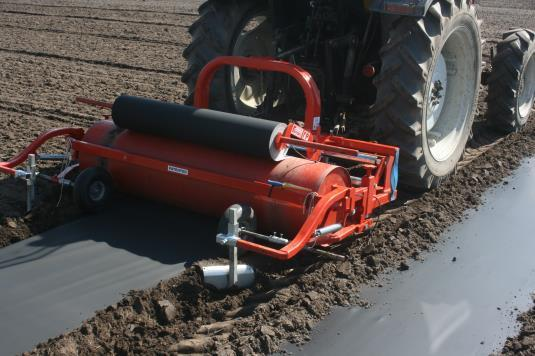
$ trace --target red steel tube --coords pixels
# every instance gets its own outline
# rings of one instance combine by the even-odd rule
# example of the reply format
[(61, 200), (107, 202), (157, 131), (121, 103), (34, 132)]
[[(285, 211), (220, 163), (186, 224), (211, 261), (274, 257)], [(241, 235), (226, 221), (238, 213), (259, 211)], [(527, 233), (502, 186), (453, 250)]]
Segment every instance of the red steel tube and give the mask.
[(351, 190), (346, 187), (338, 187), (322, 197), (318, 202), (315, 208), (305, 221), (294, 239), (291, 240), (289, 244), (280, 249), (276, 249), (272, 248), (245, 240), (237, 240), (237, 247), (263, 254), (279, 260), (288, 260), (292, 258), (304, 248), (312, 237), (315, 231), (319, 228), (327, 213), (333, 206), (347, 196)]
[(224, 66), (233, 66), (261, 71), (279, 72), (284, 73), (294, 78), (299, 84), (303, 90), (307, 102), (304, 121), (306, 129), (318, 135), (322, 132), (319, 123), (319, 119), (321, 116), (321, 98), (319, 90), (311, 74), (296, 65), (286, 62), (269, 58), (226, 56), (215, 58), (204, 67), (199, 76), (196, 85), (195, 91), (194, 106), (200, 108), (208, 108), (209, 104), (211, 83), (216, 72)]
[[(83, 141), (73, 141), (73, 148), (78, 151), (80, 170), (100, 164), (106, 167), (118, 189), (154, 200), (162, 201), (204, 214), (220, 217), (231, 204), (239, 203), (251, 206), (258, 218), (259, 231), (278, 232), (293, 236), (300, 230), (307, 217), (305, 211), (308, 194), (314, 191), (316, 198), (330, 194), (334, 186), (352, 187), (349, 175), (343, 168), (334, 165), (291, 157), (279, 162), (274, 162), (185, 142), (157, 137), (127, 130), (118, 131), (113, 123), (103, 121), (97, 123), (87, 131)], [(271, 186), (270, 180), (307, 188), (308, 192)], [(340, 215), (338, 211), (329, 211), (321, 220), (327, 224), (335, 223)]]
[(355, 156), (359, 154), (358, 150), (336, 146), (320, 143), (305, 141), (298, 139), (291, 138), (287, 137), (280, 136), (279, 142), (283, 144), (289, 144), (309, 148), (315, 149), (322, 150), (326, 152), (331, 152), (343, 154), (351, 156)]
[[(91, 143), (75, 140), (72, 145), (74, 150), (83, 152), (83, 155), (93, 155), (97, 157), (105, 158), (161, 172), (169, 175), (169, 163), (159, 160), (132, 154), (127, 154), (123, 151), (114, 149)], [(265, 182), (253, 182), (221, 175), (183, 165), (180, 167), (188, 171), (188, 177), (199, 181), (228, 188), (233, 188), (238, 186), (243, 190), (252, 194), (260, 194), (267, 195), (272, 187)]]
[(9, 161), (5, 162), (0, 162), (0, 166), (4, 172), (14, 173), (14, 171), (10, 172), (9, 170), (23, 163), (27, 159), (29, 154), (34, 154), (44, 143), (53, 138), (57, 137), (66, 136), (71, 137), (77, 139), (81, 139), (84, 134), (84, 130), (80, 128), (64, 128), (60, 129), (54, 129), (46, 132), (40, 135), (28, 146), (20, 153), (15, 157)]
[(76, 102), (84, 104), (101, 108), (110, 109), (112, 109), (113, 105), (112, 103), (105, 102), (87, 98), (81, 97), (76, 97), (75, 100)]
[(16, 170), (11, 168), (5, 167), (0, 165), (0, 172), (4, 173), (5, 174), (11, 175), (15, 175)]

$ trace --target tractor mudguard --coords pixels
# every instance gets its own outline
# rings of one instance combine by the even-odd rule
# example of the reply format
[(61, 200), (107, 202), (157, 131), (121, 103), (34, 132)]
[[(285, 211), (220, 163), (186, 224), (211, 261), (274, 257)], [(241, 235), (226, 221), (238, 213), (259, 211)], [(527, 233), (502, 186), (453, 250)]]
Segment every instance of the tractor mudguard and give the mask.
[(421, 17), (425, 16), (429, 8), (434, 0), (372, 0), (369, 6), (369, 10), (373, 12), (377, 12), (387, 14), (408, 16)]

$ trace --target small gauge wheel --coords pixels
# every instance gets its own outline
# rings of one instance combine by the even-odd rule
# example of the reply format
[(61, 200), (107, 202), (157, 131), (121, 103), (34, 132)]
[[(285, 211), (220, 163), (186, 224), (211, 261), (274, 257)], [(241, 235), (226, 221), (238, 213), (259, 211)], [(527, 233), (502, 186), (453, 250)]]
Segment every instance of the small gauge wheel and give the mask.
[(75, 180), (73, 193), (74, 195), (74, 200), (81, 209), (87, 212), (97, 212), (103, 210), (110, 202), (113, 190), (113, 183), (112, 178), (108, 171), (101, 167), (91, 167), (82, 171)]

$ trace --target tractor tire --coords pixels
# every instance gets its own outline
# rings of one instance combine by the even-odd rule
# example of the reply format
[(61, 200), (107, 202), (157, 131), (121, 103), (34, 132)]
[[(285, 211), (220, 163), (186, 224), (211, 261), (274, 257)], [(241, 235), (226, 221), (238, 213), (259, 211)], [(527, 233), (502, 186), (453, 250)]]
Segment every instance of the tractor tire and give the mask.
[[(196, 83), (200, 72), (207, 63), (219, 56), (234, 55), (233, 51), (237, 37), (245, 26), (244, 21), (257, 13), (267, 11), (267, 1), (233, 0), (228, 1), (214, 0), (208, 0), (199, 7), (200, 18), (190, 26), (189, 31), (192, 37), (192, 41), (184, 51), (182, 56), (188, 61), (188, 67), (182, 77), (182, 82), (188, 86), (189, 92), (187, 103), (192, 103)], [(217, 72), (212, 83), (210, 97), (210, 109), (228, 112), (238, 112), (233, 104), (232, 94), (230, 90), (230, 69), (226, 68)], [(256, 55), (261, 55), (261, 53), (250, 53)]]
[(515, 29), (505, 33), (501, 42), (497, 46), (495, 55), (492, 61), (492, 71), (488, 79), (488, 118), (490, 123), (499, 130), (506, 133), (516, 132), (522, 129), (527, 122), (533, 109), (535, 94), (535, 32), (523, 29)]
[(481, 77), (482, 52), (481, 47), (480, 23), (477, 19), (477, 7), (462, 0), (438, 0), (430, 8), (424, 18), (399, 17), (394, 19), (385, 17), (383, 22), (389, 25), (383, 32), (384, 44), (380, 52), (381, 60), (381, 71), (374, 81), (377, 91), (377, 100), (371, 111), (375, 121), (374, 138), (380, 142), (400, 147), (400, 185), (412, 190), (423, 191), (436, 187), (454, 171), (463, 154), (470, 132), (476, 110)]

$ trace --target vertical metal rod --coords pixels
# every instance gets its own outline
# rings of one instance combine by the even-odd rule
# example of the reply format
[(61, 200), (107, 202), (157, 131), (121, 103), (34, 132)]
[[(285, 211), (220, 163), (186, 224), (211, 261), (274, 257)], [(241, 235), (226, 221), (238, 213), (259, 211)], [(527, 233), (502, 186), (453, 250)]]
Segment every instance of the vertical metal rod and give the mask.
[(238, 250), (236, 246), (229, 245), (229, 288), (231, 288), (237, 286), (238, 282), (238, 261), (237, 250)]
[[(237, 269), (238, 261), (237, 248), (235, 243), (229, 243), (229, 279), (228, 283), (230, 288), (237, 286), (238, 282), (238, 267)], [(234, 236), (238, 236), (239, 232), (239, 221), (238, 223), (240, 213), (237, 208), (231, 208), (228, 212), (228, 233)]]
[(36, 176), (36, 158), (35, 154), (29, 154), (27, 161), (27, 172), (28, 172), (26, 180), (27, 186), (27, 212), (30, 212), (32, 209), (36, 194), (35, 190)]

